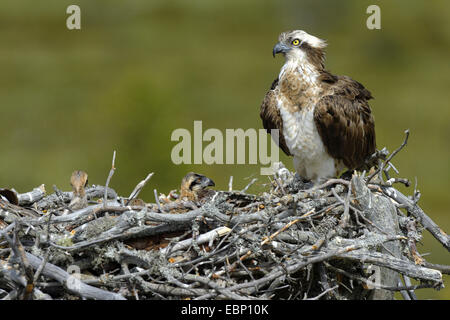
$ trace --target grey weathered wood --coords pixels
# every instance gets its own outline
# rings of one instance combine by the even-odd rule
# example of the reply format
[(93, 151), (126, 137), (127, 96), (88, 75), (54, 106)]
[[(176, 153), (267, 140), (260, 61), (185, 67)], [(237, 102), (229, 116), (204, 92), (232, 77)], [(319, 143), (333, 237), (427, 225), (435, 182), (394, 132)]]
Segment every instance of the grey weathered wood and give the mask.
[[(92, 205), (82, 209), (73, 212), (73, 213), (57, 216), (53, 216), (51, 219), (52, 224), (55, 223), (68, 223), (77, 221), (78, 223), (84, 219), (88, 216), (95, 213), (95, 211), (100, 209), (104, 205), (100, 204)], [(29, 224), (36, 225), (43, 224), (48, 221), (48, 216), (41, 216), (43, 217), (32, 219), (28, 219), (24, 221)], [(113, 206), (118, 204), (118, 202), (114, 200), (115, 201), (108, 201), (108, 205)]]
[(46, 192), (44, 184), (43, 184), (38, 187), (34, 188), (32, 191), (24, 193), (18, 194), (18, 201), (20, 206), (29, 206), (36, 202), (40, 200), (44, 197)]
[[(387, 198), (370, 191), (365, 182), (361, 176), (354, 175), (352, 178), (352, 186), (358, 196), (355, 200), (359, 208), (367, 218), (375, 225), (389, 235), (400, 235), (400, 233), (396, 209), (392, 202)], [(397, 285), (397, 272), (382, 267), (380, 271), (381, 284), (386, 286), (393, 287)], [(396, 258), (401, 258), (401, 246), (400, 242), (390, 242), (381, 247), (381, 252), (393, 254)], [(373, 292), (372, 298), (375, 300), (380, 300), (393, 299), (395, 294), (391, 291), (380, 289), (378, 289)], [(377, 231), (374, 226), (369, 225), (368, 227), (373, 231)]]
[[(125, 213), (119, 218), (109, 218), (109, 220), (115, 220), (113, 225), (108, 229), (102, 232), (100, 228), (90, 233), (89, 240), (86, 234), (75, 235), (77, 236), (73, 240), (82, 240), (68, 247), (52, 244), (52, 246), (69, 251), (82, 249), (90, 246), (99, 244), (118, 239), (123, 240), (140, 237), (146, 237), (165, 234), (167, 233), (176, 232), (186, 229), (185, 224), (163, 224), (155, 226), (145, 226), (147, 225), (136, 226), (132, 217), (135, 212), (128, 212), (128, 217)], [(92, 228), (89, 226), (96, 223), (96, 221), (92, 221), (91, 223), (83, 225), (86, 229)], [(82, 229), (77, 232), (84, 233)], [(93, 226), (94, 229), (99, 226)]]
[[(435, 286), (439, 288), (442, 283), (442, 273), (437, 270), (423, 267), (406, 260), (390, 256), (392, 255), (377, 252), (361, 251), (350, 252), (341, 254), (341, 257), (357, 261), (363, 261), (368, 264), (373, 264), (381, 267), (384, 269), (390, 269), (395, 276), (399, 272), (413, 278), (434, 282)], [(387, 286), (388, 286), (388, 281), (384, 278), (382, 278), (381, 284)], [(376, 298), (384, 298), (377, 293)], [(382, 273), (382, 277), (385, 276), (386, 273)], [(397, 282), (396, 282), (393, 287), (397, 286)]]
[(450, 250), (450, 238), (419, 206), (410, 199), (404, 195), (399, 191), (392, 187), (384, 187), (383, 185), (382, 189), (385, 194), (390, 197), (398, 203), (404, 206), (408, 212), (416, 218), (449, 252)]
[[(42, 273), (45, 276), (55, 280), (63, 285), (67, 289), (71, 292), (82, 297), (90, 299), (105, 300), (126, 300), (122, 295), (114, 293), (91, 286), (84, 283), (75, 277), (71, 275), (62, 269), (50, 263), (46, 263)], [(30, 253), (26, 253), (26, 257), (34, 270), (38, 269), (41, 264), (42, 260), (41, 258), (37, 257)]]
[[(391, 299), (393, 292), (403, 291), (405, 298), (414, 298), (409, 292), (423, 288), (439, 288), (443, 286), (442, 273), (450, 268), (431, 264), (401, 254), (411, 248), (410, 243), (420, 238), (422, 227), (412, 235), (405, 222), (418, 220), (413, 215), (406, 217), (398, 209), (395, 201), (375, 185), (368, 184), (366, 179), (354, 176), (353, 181), (333, 179), (307, 190), (305, 183), (297, 179), (281, 179), (260, 196), (238, 193), (217, 191), (214, 196), (199, 202), (141, 203), (127, 206), (126, 198), (119, 198), (72, 212), (66, 208), (72, 194), (61, 193), (41, 199), (40, 205), (46, 203), (49, 214), (0, 202), (0, 245), (10, 244), (8, 248), (0, 250), (0, 262), (9, 263), (14, 255), (14, 245), (2, 238), (17, 237), (24, 244), (23, 249), (33, 255), (16, 262), (17, 275), (0, 268), (0, 297), (10, 299), (20, 299), (23, 285), (33, 278), (37, 288), (52, 296), (46, 296), (35, 290), (35, 299), (68, 298), (73, 294), (90, 299), (122, 299), (126, 297), (142, 299), (191, 297), (197, 299), (270, 299), (289, 295), (289, 299)], [(381, 271), (381, 281), (374, 283), (367, 269), (368, 264)], [(98, 278), (89, 273), (93, 270), (97, 271), (103, 266), (111, 266)], [(70, 266), (79, 267), (80, 277), (70, 277)], [(222, 238), (217, 237), (214, 230), (226, 230)], [(407, 277), (415, 278), (421, 284), (411, 285)], [(336, 276), (340, 275), (352, 280), (351, 285)], [(25, 278), (23, 270), (37, 270)], [(103, 198), (104, 187), (97, 197)], [(47, 264), (43, 264), (43, 256), (48, 258)], [(403, 286), (400, 275), (406, 280)], [(134, 237), (137, 241), (125, 241)]]
[[(56, 207), (61, 200), (68, 204), (72, 200), (73, 196), (73, 192), (62, 192), (61, 194), (62, 200), (55, 192), (45, 197), (36, 203), (37, 208), (40, 210)], [(104, 196), (105, 192), (105, 186), (93, 186), (86, 189), (86, 195), (88, 200), (96, 198), (100, 198)], [(108, 199), (117, 199), (117, 193), (112, 189), (108, 187), (107, 190)]]

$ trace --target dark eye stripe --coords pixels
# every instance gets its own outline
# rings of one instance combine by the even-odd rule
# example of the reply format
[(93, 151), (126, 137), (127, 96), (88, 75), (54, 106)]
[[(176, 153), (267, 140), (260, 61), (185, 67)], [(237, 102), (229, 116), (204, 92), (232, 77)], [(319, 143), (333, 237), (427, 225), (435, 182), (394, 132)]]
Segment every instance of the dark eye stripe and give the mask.
[(200, 178), (195, 178), (197, 179), (193, 180), (189, 186), (189, 189), (192, 190), (192, 188), (196, 185), (200, 184), (201, 183)]

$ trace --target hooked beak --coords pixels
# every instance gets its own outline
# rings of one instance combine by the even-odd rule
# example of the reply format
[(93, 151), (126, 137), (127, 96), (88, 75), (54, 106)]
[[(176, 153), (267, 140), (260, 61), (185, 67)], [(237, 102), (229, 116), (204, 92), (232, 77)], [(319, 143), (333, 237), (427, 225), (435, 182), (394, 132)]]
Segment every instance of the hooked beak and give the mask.
[(276, 54), (281, 53), (285, 54), (286, 52), (290, 50), (290, 48), (284, 44), (279, 42), (273, 47), (273, 56), (274, 58)]
[(214, 181), (206, 177), (203, 177), (201, 181), (201, 185), (204, 187), (212, 186), (216, 186), (215, 185)]

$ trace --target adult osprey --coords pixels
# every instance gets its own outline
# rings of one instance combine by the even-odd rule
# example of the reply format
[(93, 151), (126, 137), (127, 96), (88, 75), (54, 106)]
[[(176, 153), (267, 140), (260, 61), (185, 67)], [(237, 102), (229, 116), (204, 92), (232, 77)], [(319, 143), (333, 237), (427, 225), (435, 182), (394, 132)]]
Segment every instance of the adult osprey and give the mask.
[(318, 182), (328, 178), (337, 176), (343, 169), (357, 169), (364, 165), (366, 159), (374, 153), (376, 145), (375, 138), (374, 119), (367, 101), (372, 98), (371, 93), (361, 84), (346, 76), (336, 76), (325, 70), (324, 65), (326, 42), (301, 30), (295, 30), (282, 33), (273, 49), (273, 56), (282, 52), (286, 60), (278, 76), (265, 96), (260, 112), (264, 128), (269, 132), (273, 129), (279, 129), (279, 147), (288, 155), (293, 157), (295, 170), (304, 178)]

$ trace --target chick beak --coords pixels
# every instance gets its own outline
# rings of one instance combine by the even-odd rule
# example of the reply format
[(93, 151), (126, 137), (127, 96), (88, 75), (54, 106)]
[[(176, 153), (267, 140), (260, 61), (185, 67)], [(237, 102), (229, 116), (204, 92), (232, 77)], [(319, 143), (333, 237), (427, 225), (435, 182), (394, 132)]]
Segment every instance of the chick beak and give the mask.
[(203, 177), (201, 181), (201, 185), (204, 187), (212, 186), (216, 186), (215, 185), (214, 181), (206, 177)]

